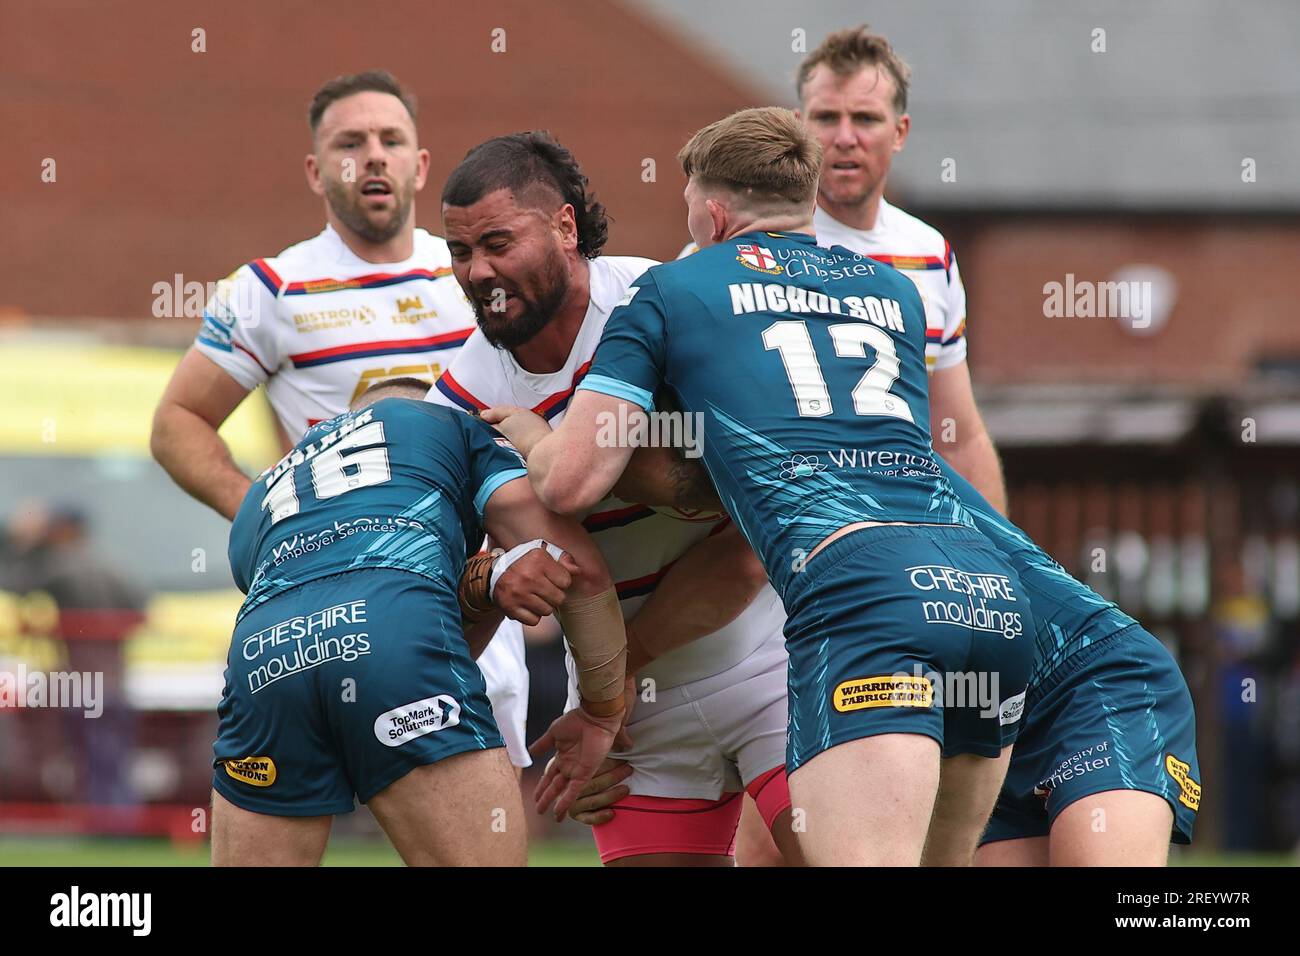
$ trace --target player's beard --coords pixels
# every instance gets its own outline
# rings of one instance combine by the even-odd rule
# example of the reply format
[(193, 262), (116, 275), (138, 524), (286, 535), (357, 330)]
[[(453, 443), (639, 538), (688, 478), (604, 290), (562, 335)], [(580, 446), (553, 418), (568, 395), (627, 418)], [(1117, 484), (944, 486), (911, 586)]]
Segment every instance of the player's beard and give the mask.
[(478, 326), (488, 341), (496, 348), (512, 350), (526, 344), (554, 319), (569, 291), (570, 277), (564, 257), (557, 249), (546, 257), (539, 272), (535, 297), (521, 289), (510, 289), (524, 309), (516, 319), (507, 318), (504, 313), (485, 309), (477, 294), (472, 300)]
[(375, 222), (367, 214), (363, 206), (365, 199), (364, 195), (354, 190), (355, 185), (337, 181), (326, 181), (326, 197), (333, 212), (348, 229), (367, 242), (377, 244), (386, 242), (398, 234), (408, 221), (413, 207), (414, 190), (414, 178), (405, 183), (395, 184), (396, 207), (390, 219), (382, 223)]

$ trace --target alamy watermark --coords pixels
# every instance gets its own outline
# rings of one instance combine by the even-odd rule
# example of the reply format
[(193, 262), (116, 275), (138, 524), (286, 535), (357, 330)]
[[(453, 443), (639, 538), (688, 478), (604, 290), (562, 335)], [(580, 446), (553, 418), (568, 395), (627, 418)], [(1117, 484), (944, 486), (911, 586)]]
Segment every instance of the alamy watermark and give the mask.
[(81, 710), (85, 719), (99, 718), (103, 712), (103, 672), (28, 671), (24, 664), (16, 671), (0, 671), (0, 710), (8, 708), (40, 708)]
[(703, 455), (704, 417), (700, 412), (663, 411), (646, 412), (639, 410), (628, 411), (627, 406), (621, 404), (617, 413), (603, 412), (597, 416), (598, 431), (596, 438), (597, 445), (604, 448), (651, 447), (681, 448), (686, 458), (699, 458)]
[(1128, 280), (1095, 282), (1087, 280), (1076, 280), (1074, 273), (1066, 273), (1065, 282), (1051, 281), (1043, 285), (1044, 302), (1043, 315), (1048, 318), (1112, 318), (1127, 321), (1134, 329), (1144, 329), (1151, 325), (1153, 310), (1153, 285), (1152, 281)]
[(924, 682), (929, 684), (933, 696), (932, 706), (952, 708), (979, 708), (980, 717), (993, 717), (1003, 710), (1002, 723), (1011, 723), (1018, 719), (1023, 703), (1023, 692), (1019, 697), (1019, 706), (1014, 698), (1004, 703), (1000, 697), (999, 672), (923, 671), (920, 664), (914, 664), (911, 674), (897, 672), (893, 676), (896, 681), (909, 681), (919, 686)]

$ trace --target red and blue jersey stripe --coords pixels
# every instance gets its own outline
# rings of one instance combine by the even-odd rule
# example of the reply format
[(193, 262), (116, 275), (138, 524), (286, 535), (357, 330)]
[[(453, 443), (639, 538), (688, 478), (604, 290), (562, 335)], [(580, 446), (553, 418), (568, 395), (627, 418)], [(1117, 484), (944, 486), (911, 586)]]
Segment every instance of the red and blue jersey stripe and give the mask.
[(294, 368), (307, 368), (360, 358), (418, 353), (456, 348), (463, 346), (473, 332), (472, 327), (422, 338), (353, 343), (289, 355)]
[(380, 288), (420, 280), (433, 280), (452, 275), (451, 267), (445, 267), (434, 270), (416, 269), (395, 273), (376, 273), (344, 279), (327, 278), (297, 281), (285, 283), (264, 259), (255, 259), (247, 266), (273, 295), (308, 295), (350, 290)]
[[(535, 406), (531, 410), (549, 421), (562, 412), (567, 406), (577, 386), (586, 375), (592, 364), (590, 360), (574, 372), (572, 385), (568, 388), (553, 394)], [(489, 407), (458, 382), (449, 370), (441, 375), (435, 385), (447, 398), (460, 407), (471, 412)]]

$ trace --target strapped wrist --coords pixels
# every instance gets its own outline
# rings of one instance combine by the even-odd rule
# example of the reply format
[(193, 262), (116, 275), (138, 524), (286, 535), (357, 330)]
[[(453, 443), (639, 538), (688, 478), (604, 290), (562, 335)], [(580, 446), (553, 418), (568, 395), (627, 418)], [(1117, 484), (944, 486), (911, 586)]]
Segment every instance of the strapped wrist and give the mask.
[(484, 550), (467, 559), (465, 571), (460, 580), (458, 590), (458, 599), (463, 619), (468, 623), (476, 623), (495, 610), (490, 595), (491, 574), (494, 566), (503, 552), (500, 548), (489, 552)]

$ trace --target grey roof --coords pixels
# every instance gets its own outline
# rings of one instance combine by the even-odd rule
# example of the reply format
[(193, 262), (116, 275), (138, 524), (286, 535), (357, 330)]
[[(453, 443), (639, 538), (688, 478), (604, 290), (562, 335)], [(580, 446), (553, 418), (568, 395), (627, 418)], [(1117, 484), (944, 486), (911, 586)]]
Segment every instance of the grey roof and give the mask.
[[(689, 42), (716, 55), (775, 104), (795, 105), (792, 78), (803, 53), (792, 50), (793, 30), (806, 30), (806, 49), (812, 49), (828, 31), (865, 20), (888, 37), (913, 70), (911, 138), (895, 162), (892, 186), (914, 204), (932, 208), (1009, 207), (1300, 210), (1300, 4), (1292, 0), (1106, 0), (1070, 4), (1051, 0), (888, 0), (871, 3), (825, 0), (803, 4), (770, 0), (635, 0), (638, 8), (649, 12)], [(956, 159), (956, 183), (940, 181), (941, 162)], [(1242, 182), (1242, 163), (1254, 159), (1256, 182)], [(1105, 29), (1105, 52), (1093, 52), (1096, 28)]]

